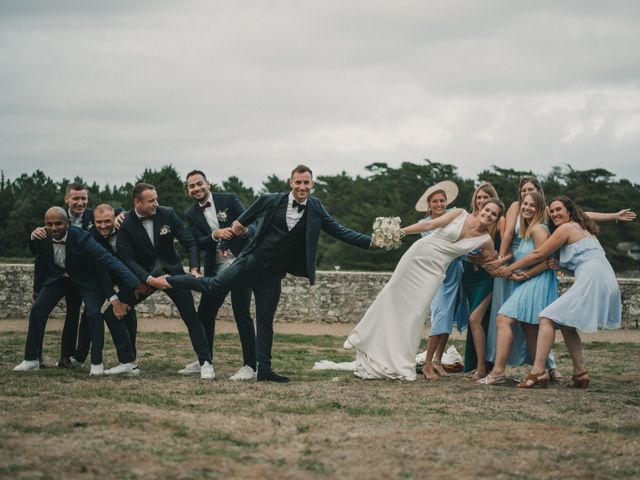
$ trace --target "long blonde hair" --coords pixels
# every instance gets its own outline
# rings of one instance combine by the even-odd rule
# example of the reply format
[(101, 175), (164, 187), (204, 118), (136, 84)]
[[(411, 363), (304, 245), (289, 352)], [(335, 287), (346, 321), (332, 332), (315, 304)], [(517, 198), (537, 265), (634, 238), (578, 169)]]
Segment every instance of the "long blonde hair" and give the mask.
[(499, 195), (491, 183), (485, 182), (478, 186), (475, 190), (472, 196), (471, 205), (471, 213), (475, 215), (477, 214), (481, 207), (476, 206), (476, 199), (479, 192), (482, 191), (487, 194), (490, 198), (494, 198), (499, 199)]
[[(521, 212), (519, 212), (520, 220), (519, 238), (524, 238), (529, 240), (536, 226), (547, 223), (547, 211), (544, 198), (539, 192), (529, 192), (522, 198), (522, 202), (528, 196), (532, 197), (535, 208), (535, 213), (528, 223), (528, 225)], [(524, 225), (527, 225), (526, 229), (523, 228)]]

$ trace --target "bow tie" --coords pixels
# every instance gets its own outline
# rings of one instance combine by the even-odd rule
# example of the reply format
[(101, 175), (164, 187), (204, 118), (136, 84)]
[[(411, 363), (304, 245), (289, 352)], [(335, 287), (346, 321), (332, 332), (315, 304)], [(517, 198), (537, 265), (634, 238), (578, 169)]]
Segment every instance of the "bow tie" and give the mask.
[(52, 240), (53, 244), (60, 245), (65, 245), (66, 242), (63, 240), (58, 241), (54, 240)]
[(295, 208), (297, 207), (298, 208), (298, 212), (302, 212), (306, 207), (306, 205), (304, 204), (299, 203), (295, 200), (293, 200), (292, 203), (292, 207)]
[(198, 204), (197, 206), (200, 211), (203, 211), (208, 208), (211, 207), (211, 202), (208, 201), (203, 205)]
[(154, 216), (152, 215), (150, 216), (145, 216), (139, 217), (140, 221), (143, 222), (149, 220), (153, 220)]

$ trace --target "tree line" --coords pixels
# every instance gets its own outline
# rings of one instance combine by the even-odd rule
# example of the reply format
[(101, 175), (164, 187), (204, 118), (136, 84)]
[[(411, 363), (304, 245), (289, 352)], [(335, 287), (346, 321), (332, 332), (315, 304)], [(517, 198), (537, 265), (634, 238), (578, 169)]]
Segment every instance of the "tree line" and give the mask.
[[(428, 186), (445, 179), (454, 180), (461, 190), (453, 205), (469, 209), (475, 185), (487, 181), (494, 185), (506, 207), (518, 198), (518, 183), (522, 176), (533, 175), (539, 178), (548, 201), (559, 195), (568, 195), (587, 211), (614, 212), (626, 207), (640, 212), (640, 186), (624, 179), (615, 179), (615, 175), (605, 169), (576, 170), (569, 166), (555, 167), (546, 175), (494, 166), (479, 173), (476, 179), (463, 179), (455, 166), (425, 160), (420, 163), (404, 162), (396, 169), (385, 163), (374, 163), (366, 167), (368, 174), (352, 177), (346, 173), (317, 177), (313, 194), (320, 199), (335, 219), (346, 226), (369, 234), (374, 218), (380, 216), (400, 216), (403, 224), (413, 223), (421, 217), (414, 207), (418, 198)], [(64, 191), (71, 180), (54, 181), (41, 170), (23, 175), (11, 180), (0, 174), (0, 209), (4, 214), (0, 219), (0, 256), (7, 258), (29, 258), (28, 239), (33, 227), (41, 225), (44, 211), (53, 204), (63, 206)], [(318, 253), (319, 269), (332, 269), (372, 271), (391, 271), (402, 254), (417, 237), (405, 239), (403, 248), (390, 252), (376, 250), (362, 251), (336, 241), (328, 235), (321, 235)], [(160, 204), (173, 207), (181, 217), (191, 202), (186, 193), (186, 182), (171, 164), (156, 170), (146, 168), (134, 181), (153, 183), (157, 188)], [(637, 270), (638, 263), (615, 247), (621, 242), (637, 242), (640, 234), (640, 222), (602, 224), (599, 238), (615, 270)], [(212, 191), (235, 192), (247, 207), (262, 193), (289, 191), (288, 178), (273, 174), (266, 179), (258, 191), (245, 185), (236, 175), (212, 185)], [(128, 210), (132, 207), (131, 192), (134, 184), (115, 185), (88, 183), (78, 176), (72, 180), (88, 187), (90, 207), (105, 203)]]

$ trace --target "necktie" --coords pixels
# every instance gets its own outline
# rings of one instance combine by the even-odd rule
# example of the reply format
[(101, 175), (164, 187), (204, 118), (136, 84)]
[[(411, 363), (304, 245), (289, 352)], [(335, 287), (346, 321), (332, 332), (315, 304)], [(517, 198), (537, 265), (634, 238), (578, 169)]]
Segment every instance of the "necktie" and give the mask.
[(296, 200), (293, 200), (292, 203), (292, 207), (295, 208), (297, 207), (298, 208), (298, 212), (302, 212), (306, 207), (306, 206), (307, 205), (298, 203)]
[(211, 207), (211, 202), (208, 201), (203, 205), (198, 204), (198, 209), (201, 211), (203, 211), (208, 208)]

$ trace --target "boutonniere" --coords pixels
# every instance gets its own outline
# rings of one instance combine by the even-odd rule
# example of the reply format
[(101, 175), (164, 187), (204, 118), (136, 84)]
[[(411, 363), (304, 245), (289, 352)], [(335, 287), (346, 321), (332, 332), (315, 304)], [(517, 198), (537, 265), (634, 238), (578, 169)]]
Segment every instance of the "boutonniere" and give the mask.
[(165, 235), (171, 232), (171, 227), (168, 225), (163, 225), (160, 230), (159, 233), (160, 237), (161, 236)]
[(217, 218), (220, 223), (223, 223), (227, 221), (228, 216), (227, 211), (229, 209), (225, 209), (217, 213)]

